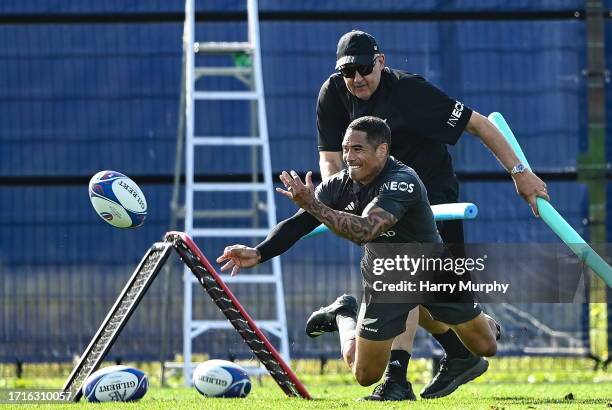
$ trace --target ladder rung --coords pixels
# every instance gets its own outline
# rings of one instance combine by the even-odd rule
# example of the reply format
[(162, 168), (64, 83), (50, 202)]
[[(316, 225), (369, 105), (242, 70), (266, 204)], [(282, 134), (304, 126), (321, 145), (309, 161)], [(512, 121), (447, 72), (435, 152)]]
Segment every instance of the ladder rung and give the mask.
[(254, 91), (195, 91), (193, 94), (194, 99), (199, 100), (255, 100), (258, 98), (258, 94)]
[[(190, 322), (191, 328), (190, 337), (193, 338), (203, 333), (208, 330), (221, 329), (234, 329), (233, 325), (227, 320), (193, 320)], [(263, 320), (257, 320), (257, 325), (261, 330), (266, 330), (279, 337), (283, 334), (278, 330), (284, 327), (279, 321)]]
[[(192, 212), (192, 216), (194, 219), (221, 218), (252, 218), (258, 211), (258, 209), (248, 208), (243, 209), (225, 209), (195, 210)], [(185, 207), (179, 207), (173, 209), (177, 218), (185, 218)]]
[(194, 137), (192, 141), (194, 145), (243, 145), (248, 146), (263, 145), (263, 140), (258, 137), (228, 137), (217, 136), (213, 137)]
[(235, 276), (225, 275), (221, 275), (222, 280), (226, 283), (275, 283), (278, 279), (272, 274), (250, 274), (245, 275), (239, 275)]
[(229, 76), (244, 75), (248, 75), (252, 74), (252, 69), (249, 67), (196, 67), (194, 70), (194, 75), (196, 79), (205, 76)]
[(194, 183), (192, 186), (194, 191), (206, 191), (229, 192), (258, 192), (265, 191), (267, 188), (266, 184), (262, 183), (256, 183)]
[(269, 228), (193, 228), (189, 234), (193, 237), (266, 237), (269, 232)]
[[(191, 323), (192, 330), (197, 330), (201, 328), (214, 329), (233, 329), (233, 325), (227, 320), (192, 320)], [(270, 320), (256, 320), (256, 323), (259, 328), (277, 328), (281, 326), (280, 321)]]
[(199, 100), (256, 100), (258, 96), (255, 91), (197, 91), (193, 93), (194, 99)]
[[(238, 274), (237, 276), (233, 276), (222, 274), (220, 276), (224, 283), (273, 283), (277, 282), (277, 278), (272, 274)], [(194, 276), (192, 276), (192, 281), (195, 283), (199, 283), (198, 279)]]
[(206, 210), (199, 210), (193, 212), (193, 219), (222, 218), (251, 218), (257, 213), (256, 209), (248, 208), (250, 209), (228, 209)]
[(252, 45), (247, 42), (195, 42), (193, 49), (195, 53), (239, 53), (237, 52), (251, 53), (253, 49)]

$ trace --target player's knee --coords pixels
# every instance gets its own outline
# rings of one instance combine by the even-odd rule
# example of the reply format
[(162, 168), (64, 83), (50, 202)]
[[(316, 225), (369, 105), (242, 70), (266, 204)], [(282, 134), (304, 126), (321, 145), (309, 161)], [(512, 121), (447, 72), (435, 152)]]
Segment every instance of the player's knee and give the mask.
[(495, 340), (491, 340), (489, 341), (482, 341), (478, 346), (475, 352), (474, 353), (482, 357), (491, 357), (496, 355), (497, 351), (497, 344)]
[(374, 371), (371, 369), (359, 367), (356, 367), (354, 371), (354, 375), (358, 383), (362, 386), (369, 386), (377, 382), (382, 376), (382, 372)]
[(491, 357), (496, 355), (497, 351), (497, 345), (496, 341), (492, 341), (492, 342), (487, 344), (487, 348), (483, 355), (486, 357)]
[(380, 378), (374, 377), (367, 373), (360, 372), (355, 374), (355, 377), (357, 381), (360, 385), (365, 387), (370, 386), (380, 380)]

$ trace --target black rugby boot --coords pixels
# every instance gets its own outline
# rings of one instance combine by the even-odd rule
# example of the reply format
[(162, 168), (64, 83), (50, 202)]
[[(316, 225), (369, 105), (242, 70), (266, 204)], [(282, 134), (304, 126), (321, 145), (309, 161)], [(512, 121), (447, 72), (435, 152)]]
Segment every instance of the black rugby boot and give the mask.
[(356, 317), (357, 313), (357, 300), (352, 296), (344, 294), (337, 298), (333, 303), (326, 307), (322, 307), (318, 310), (312, 313), (306, 324), (306, 334), (312, 338), (317, 337), (326, 332), (333, 332), (339, 330), (336, 321), (336, 314), (341, 313), (347, 316), (351, 316)]
[(413, 401), (417, 399), (412, 389), (410, 382), (406, 381), (400, 382), (387, 378), (375, 388), (372, 394), (363, 398), (362, 400), (373, 401), (401, 401), (406, 400)]
[(421, 391), (420, 396), (425, 399), (445, 397), (455, 391), (458, 387), (475, 379), (487, 371), (489, 364), (486, 360), (471, 354), (466, 358), (449, 358), (445, 355), (440, 362), (440, 366), (437, 373), (427, 386)]

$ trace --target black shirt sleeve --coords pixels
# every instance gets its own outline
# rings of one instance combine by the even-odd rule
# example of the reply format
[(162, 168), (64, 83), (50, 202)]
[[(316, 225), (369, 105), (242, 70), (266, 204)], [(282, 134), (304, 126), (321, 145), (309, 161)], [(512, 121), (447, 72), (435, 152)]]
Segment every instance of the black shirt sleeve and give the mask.
[(321, 223), (316, 218), (302, 209), (300, 209), (295, 215), (277, 224), (271, 231), (263, 242), (256, 246), (260, 253), (261, 257), (260, 264), (287, 251), (303, 236), (310, 232)]
[(332, 76), (323, 84), (320, 90), (317, 102), (317, 110), (318, 151), (332, 151), (336, 152), (342, 150), (341, 145), (345, 130), (350, 122), (349, 115), (341, 100), (340, 91), (334, 81)]
[(423, 200), (421, 185), (417, 177), (407, 172), (398, 172), (394, 174), (380, 187), (378, 195), (371, 201), (371, 203), (394, 215), (398, 220), (414, 205)]
[(451, 98), (420, 76), (413, 76), (399, 81), (399, 98), (402, 103), (402, 110), (407, 110), (412, 113), (409, 117), (413, 123), (410, 128), (414, 129), (418, 136), (446, 144), (454, 145), (462, 134), (472, 114), (472, 110), (461, 102)]

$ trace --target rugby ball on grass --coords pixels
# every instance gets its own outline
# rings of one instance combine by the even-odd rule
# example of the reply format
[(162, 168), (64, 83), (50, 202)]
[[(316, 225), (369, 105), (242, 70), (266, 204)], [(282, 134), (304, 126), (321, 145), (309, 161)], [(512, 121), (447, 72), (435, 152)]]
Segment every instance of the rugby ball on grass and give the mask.
[(106, 170), (99, 172), (92, 177), (89, 183), (89, 194), (90, 200), (97, 214), (108, 223), (119, 228), (134, 228), (143, 224), (147, 214), (147, 203), (144, 195), (136, 183), (125, 175), (115, 171)]
[(234, 363), (228, 361), (215, 359), (204, 362), (198, 365), (194, 371), (193, 376), (193, 382), (194, 386), (199, 393), (207, 397), (241, 398), (247, 396), (251, 389), (251, 382), (249, 377), (245, 370), (240, 366)]
[(111, 366), (98, 370), (88, 377), (83, 386), (83, 396), (90, 402), (126, 402), (138, 400), (144, 396), (148, 389), (148, 378), (143, 372), (136, 368), (120, 365)]

